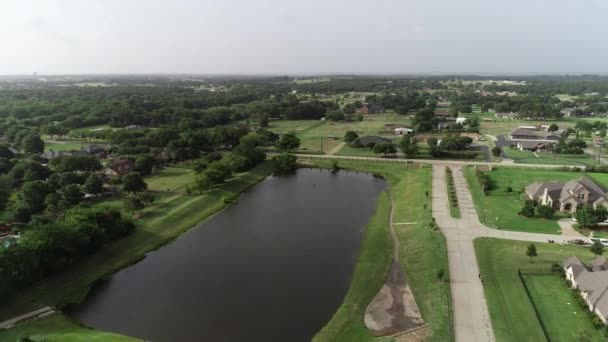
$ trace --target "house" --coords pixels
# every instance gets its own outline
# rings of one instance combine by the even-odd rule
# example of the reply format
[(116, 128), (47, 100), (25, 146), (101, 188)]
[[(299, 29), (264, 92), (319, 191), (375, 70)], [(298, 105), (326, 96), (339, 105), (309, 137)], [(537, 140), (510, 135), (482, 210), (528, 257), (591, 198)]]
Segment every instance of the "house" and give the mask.
[(365, 147), (370, 148), (378, 144), (387, 142), (391, 142), (391, 140), (389, 139), (378, 136), (364, 136), (356, 139), (358, 145)]
[(537, 141), (521, 141), (516, 144), (518, 149), (522, 151), (541, 152), (545, 152), (550, 148), (551, 144), (545, 142)]
[(413, 130), (409, 128), (399, 127), (401, 128), (395, 128), (394, 130), (395, 134), (400, 135), (404, 135), (408, 134), (413, 133)]
[(440, 109), (436, 109), (435, 111), (435, 115), (441, 117), (449, 117), (450, 115), (448, 111), (449, 110)]
[(608, 324), (608, 262), (605, 258), (600, 256), (593, 260), (590, 266), (584, 265), (575, 255), (564, 261), (564, 269), (566, 278), (574, 289), (578, 290), (581, 296), (585, 301), (590, 311), (597, 315), (604, 324)]
[(570, 107), (568, 108), (563, 108), (561, 111), (561, 112), (565, 117), (569, 117), (573, 116), (577, 108)]
[(438, 102), (436, 106), (436, 108), (448, 108), (450, 105), (450, 103), (448, 102)]
[(496, 114), (495, 112), (495, 117), (499, 119), (513, 119), (517, 117), (517, 114), (512, 112), (497, 112)]
[(467, 120), (467, 118), (463, 117), (459, 117), (457, 118), (456, 119), (456, 123), (458, 124), (462, 124), (464, 125)]
[(82, 150), (75, 150), (55, 151), (51, 149), (50, 150), (40, 155), (40, 157), (49, 161), (53, 159), (65, 156), (90, 155), (86, 151)]
[(556, 210), (563, 212), (569, 212), (573, 213), (587, 204), (595, 209), (601, 206), (608, 208), (608, 196), (605, 189), (597, 184), (588, 177), (583, 177), (578, 179), (566, 182), (549, 181), (547, 182), (535, 182), (525, 187), (526, 195), (532, 200), (536, 201), (540, 204), (550, 206)]
[(108, 176), (109, 177), (119, 177), (133, 171), (134, 167), (134, 163), (132, 161), (128, 160), (123, 160), (116, 162), (107, 166), (105, 170), (103, 171), (104, 175)]
[(81, 148), (81, 151), (83, 151), (90, 155), (95, 155), (100, 154), (105, 152), (105, 148), (102, 146), (94, 144), (91, 144)]
[(557, 141), (561, 139), (561, 136), (558, 134), (549, 133), (545, 132), (541, 132), (527, 128), (529, 127), (524, 128), (520, 127), (510, 133), (509, 138), (512, 140), (529, 140), (552, 141)]
[(374, 105), (376, 104), (370, 105), (365, 105), (365, 104), (359, 109), (359, 113), (364, 114), (374, 114), (383, 113), (385, 112), (385, 108), (383, 106), (379, 105)]
[(145, 127), (138, 125), (137, 125), (128, 125), (124, 127), (124, 129), (128, 130), (141, 129)]

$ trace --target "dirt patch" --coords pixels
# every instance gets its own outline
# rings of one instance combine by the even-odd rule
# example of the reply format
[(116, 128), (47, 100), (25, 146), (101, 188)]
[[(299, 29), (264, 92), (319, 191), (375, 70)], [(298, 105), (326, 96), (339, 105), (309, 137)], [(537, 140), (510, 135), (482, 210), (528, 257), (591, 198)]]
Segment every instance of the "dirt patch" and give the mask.
[(410, 288), (406, 281), (398, 260), (394, 260), (385, 283), (379, 292), (368, 306), (365, 312), (364, 322), (374, 336), (393, 336), (422, 326), (424, 323)]

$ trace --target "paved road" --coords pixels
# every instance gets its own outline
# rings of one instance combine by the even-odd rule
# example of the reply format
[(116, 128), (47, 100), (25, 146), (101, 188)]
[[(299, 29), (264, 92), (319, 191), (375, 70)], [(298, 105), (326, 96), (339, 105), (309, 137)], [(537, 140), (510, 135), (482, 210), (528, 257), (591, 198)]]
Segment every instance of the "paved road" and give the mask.
[[(453, 161), (433, 159), (408, 159), (399, 157), (395, 158), (368, 157), (352, 156), (303, 154), (294, 154), (301, 159), (325, 159), (348, 160), (373, 161), (392, 163), (420, 163), (434, 165), (444, 165), (449, 164), (454, 166), (473, 165), (509, 166), (515, 166), (519, 168), (532, 168), (555, 169), (567, 167), (568, 168), (572, 168), (576, 167), (581, 168), (581, 166), (563, 165), (530, 164), (521, 164), (513, 165), (512, 161), (500, 162), (468, 161)], [(274, 156), (277, 153), (266, 153), (270, 156)]]
[[(479, 271), (473, 244), (474, 239), (482, 237), (490, 237), (515, 240), (539, 242), (545, 242), (567, 238), (585, 238), (570, 228), (564, 230), (564, 236), (508, 231), (488, 228), (480, 223), (473, 201), (464, 176), (462, 166), (450, 162), (448, 166), (439, 164), (433, 166), (432, 179), (432, 189), (433, 199), (432, 204), (433, 216), (446, 238), (449, 262), (450, 282), (453, 304), (456, 342), (479, 342), (494, 341), (494, 336), (484, 294), (483, 287), (479, 278)], [(451, 167), (461, 214), (461, 218), (457, 219), (451, 217), (449, 213), (448, 195), (445, 177), (445, 167)], [(568, 224), (568, 220), (560, 221), (563, 230)]]

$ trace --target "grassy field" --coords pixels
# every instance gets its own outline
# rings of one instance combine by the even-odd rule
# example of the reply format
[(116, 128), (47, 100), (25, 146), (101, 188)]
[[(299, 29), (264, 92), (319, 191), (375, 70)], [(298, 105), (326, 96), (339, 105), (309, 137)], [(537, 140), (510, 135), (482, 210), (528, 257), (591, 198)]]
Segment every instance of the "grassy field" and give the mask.
[(295, 131), (301, 140), (300, 151), (314, 153), (326, 153), (340, 144), (343, 140), (344, 134), (350, 130), (355, 131), (360, 135), (382, 135), (388, 137), (395, 137), (392, 131), (390, 132), (381, 134), (385, 129), (384, 125), (388, 123), (397, 124), (408, 126), (411, 120), (408, 117), (391, 113), (383, 114), (365, 115), (363, 121), (343, 122), (302, 120), (288, 120), (272, 121), (269, 128), (276, 133), (283, 133), (289, 131)]
[[(356, 161), (339, 161), (340, 168), (370, 172), (383, 176), (388, 183), (395, 204), (394, 223), (414, 223), (405, 225), (395, 224), (395, 230), (400, 244), (399, 249), (400, 261), (422, 314), (423, 318), (432, 330), (431, 341), (453, 341), (450, 291), (448, 277), (447, 248), (443, 237), (440, 232), (429, 227), (431, 216), (431, 168), (407, 168), (403, 165)], [(315, 337), (314, 341), (375, 341), (363, 324), (363, 311), (385, 278), (377, 279), (378, 272), (364, 271), (372, 263), (385, 274), (389, 264), (385, 254), (366, 252), (365, 246), (359, 259), (351, 287), (344, 303), (331, 320)], [(320, 160), (314, 162), (320, 167), (330, 167), (331, 161)], [(390, 244), (387, 244), (384, 253), (390, 253)], [(373, 289), (366, 288), (368, 284), (375, 284)], [(437, 278), (440, 273), (445, 274), (442, 280)], [(383, 208), (380, 200), (379, 211)]]
[(537, 153), (538, 157), (536, 157), (531, 151), (521, 151), (516, 148), (504, 148), (503, 150), (509, 158), (514, 160), (515, 163), (528, 164), (564, 165), (583, 166), (594, 165), (598, 164), (592, 158), (586, 155), (570, 155), (564, 154), (542, 153)]
[[(214, 213), (222, 209), (243, 191), (265, 178), (272, 171), (272, 163), (266, 162), (246, 173), (240, 174), (228, 180), (225, 184), (202, 195), (194, 196), (186, 195), (179, 189), (175, 188), (169, 193), (157, 193), (157, 200), (149, 207), (143, 210), (140, 218), (136, 220), (137, 230), (129, 236), (106, 246), (99, 252), (83, 259), (68, 269), (22, 291), (14, 299), (0, 306), (0, 320), (7, 319), (43, 306), (52, 305), (60, 307), (67, 304), (80, 302), (95, 282), (111, 274), (142, 259), (148, 251), (156, 249), (170, 241)], [(98, 205), (117, 206), (122, 205), (119, 199), (113, 198)], [(186, 181), (173, 179), (171, 184), (181, 184)], [(153, 186), (167, 183), (157, 180), (152, 182)], [(192, 176), (186, 173), (180, 177), (189, 178)], [(165, 177), (173, 177), (169, 172)]]
[[(575, 254), (584, 262), (589, 262), (593, 256), (588, 249), (577, 246), (565, 246), (553, 244), (536, 244), (538, 255), (532, 264), (526, 254), (528, 242), (483, 238), (474, 241), (476, 254), (482, 276), (484, 280), (484, 289), (495, 336), (497, 341), (545, 341), (541, 326), (517, 273), (518, 269), (533, 269), (545, 271), (550, 270), (552, 263), (561, 264), (565, 259)], [(539, 300), (549, 306), (551, 301), (560, 299), (551, 297), (551, 288), (541, 290)], [(576, 331), (588, 323), (563, 320), (561, 324)], [(553, 313), (562, 315), (566, 318), (567, 313)], [(545, 319), (552, 320), (551, 316)], [(554, 329), (553, 325), (548, 325)], [(560, 332), (556, 331), (552, 334)]]
[(585, 332), (591, 335), (590, 341), (605, 341), (600, 332), (596, 330), (585, 309), (578, 302), (572, 290), (568, 288), (565, 279), (557, 275), (535, 275), (525, 274), (523, 278), (539, 313), (540, 319), (544, 326), (552, 342), (564, 342), (575, 341)]
[[(517, 214), (524, 204), (520, 197), (520, 193), (526, 185), (536, 181), (558, 180), (565, 181), (582, 177), (582, 173), (541, 170), (527, 170), (523, 173), (521, 169), (511, 168), (497, 168), (487, 173), (493, 185), (493, 190), (489, 191), (488, 196), (484, 194), (476, 178), (473, 167), (465, 167), (464, 172), (480, 220), (488, 226), (502, 229), (511, 230), (552, 234), (562, 233), (556, 220), (565, 216), (556, 213), (554, 219), (527, 218)], [(512, 192), (507, 192), (508, 187), (512, 187)]]
[(61, 314), (56, 314), (36, 320), (25, 322), (10, 330), (0, 330), (0, 340), (5, 341), (18, 341), (25, 337), (29, 337), (30, 341), (43, 342), (134, 342), (142, 340), (116, 334), (103, 332), (86, 328), (68, 318)]
[(156, 172), (151, 176), (146, 178), (146, 182), (148, 185), (148, 189), (152, 191), (165, 192), (176, 192), (185, 193), (188, 185), (194, 184), (195, 178), (195, 174), (193, 170), (185, 168), (173, 168), (169, 167)]

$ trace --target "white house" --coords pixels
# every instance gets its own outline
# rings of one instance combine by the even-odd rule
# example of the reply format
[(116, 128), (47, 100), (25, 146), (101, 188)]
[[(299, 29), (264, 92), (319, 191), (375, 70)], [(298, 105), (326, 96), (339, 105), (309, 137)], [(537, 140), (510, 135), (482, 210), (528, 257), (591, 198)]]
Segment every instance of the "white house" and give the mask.
[(457, 117), (456, 119), (456, 123), (459, 124), (465, 124), (465, 123), (467, 120), (467, 118), (463, 117)]
[(399, 128), (395, 128), (394, 130), (395, 134), (400, 135), (405, 135), (411, 133), (413, 133), (413, 130), (409, 128), (401, 127)]

